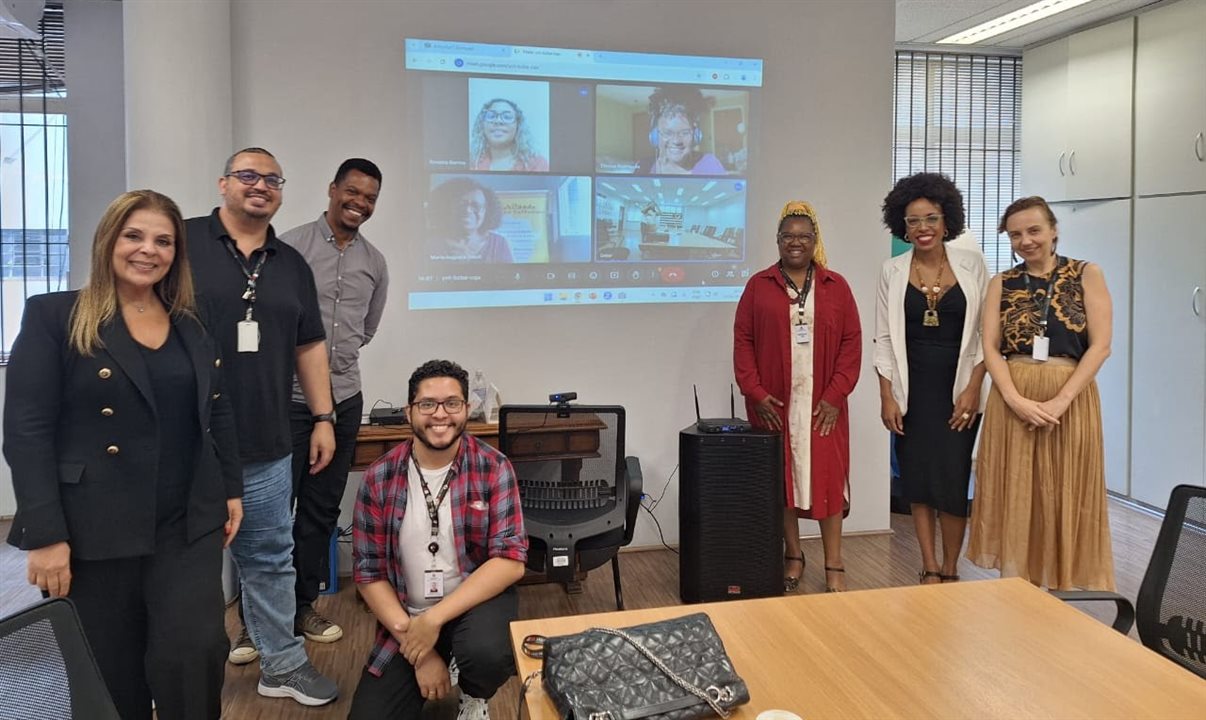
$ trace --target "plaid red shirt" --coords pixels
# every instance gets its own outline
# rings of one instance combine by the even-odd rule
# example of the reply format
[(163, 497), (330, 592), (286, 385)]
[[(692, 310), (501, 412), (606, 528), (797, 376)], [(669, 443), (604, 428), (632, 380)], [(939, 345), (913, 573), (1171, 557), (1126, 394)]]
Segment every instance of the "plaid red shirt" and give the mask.
[[(466, 578), (489, 558), (500, 557), (526, 563), (528, 543), (522, 517), (519, 492), (513, 468), (505, 455), (465, 433), (458, 453), (451, 465), (448, 478), (452, 522), (462, 579)], [(400, 603), (405, 607), (407, 597), (399, 542), (401, 526), (407, 503), (408, 466), (413, 441), (406, 441), (381, 457), (365, 471), (355, 507), (353, 532), (354, 580), (360, 585), (387, 579), (396, 590)], [(369, 672), (378, 677), (398, 650), (398, 643), (379, 622), (376, 639), (368, 660)]]

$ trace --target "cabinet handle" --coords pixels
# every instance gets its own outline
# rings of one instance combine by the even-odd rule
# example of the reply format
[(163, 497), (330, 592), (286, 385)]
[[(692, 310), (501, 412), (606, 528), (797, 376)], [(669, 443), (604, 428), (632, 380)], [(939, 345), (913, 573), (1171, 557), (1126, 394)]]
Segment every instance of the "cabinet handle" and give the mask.
[(1074, 149), (1069, 155), (1068, 165), (1069, 171), (1072, 175), (1076, 174), (1074, 163), (1075, 153)]
[(1206, 161), (1206, 157), (1204, 157), (1202, 148), (1203, 144), (1203, 132), (1199, 132), (1195, 137), (1194, 146), (1194, 152), (1199, 162)]
[(1064, 158), (1067, 152), (1061, 152), (1058, 159), (1059, 175), (1060, 173), (1061, 177), (1065, 176), (1064, 165)]
[(1201, 287), (1199, 286), (1194, 288), (1191, 298), (1191, 308), (1195, 316), (1201, 317), (1201, 313), (1198, 306), (1198, 297), (1201, 291)]

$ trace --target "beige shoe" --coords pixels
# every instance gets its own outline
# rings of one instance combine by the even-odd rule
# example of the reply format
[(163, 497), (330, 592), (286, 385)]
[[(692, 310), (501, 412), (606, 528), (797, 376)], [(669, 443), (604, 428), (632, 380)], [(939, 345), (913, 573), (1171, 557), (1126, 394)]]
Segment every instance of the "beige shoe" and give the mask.
[(238, 665), (244, 665), (258, 660), (260, 654), (254, 645), (250, 638), (246, 627), (243, 627), (237, 639), (231, 649), (228, 656), (228, 660), (231, 664)]
[(302, 611), (295, 624), (295, 632), (299, 632), (308, 640), (321, 643), (333, 643), (344, 637), (342, 628), (324, 617), (312, 608), (308, 608)]

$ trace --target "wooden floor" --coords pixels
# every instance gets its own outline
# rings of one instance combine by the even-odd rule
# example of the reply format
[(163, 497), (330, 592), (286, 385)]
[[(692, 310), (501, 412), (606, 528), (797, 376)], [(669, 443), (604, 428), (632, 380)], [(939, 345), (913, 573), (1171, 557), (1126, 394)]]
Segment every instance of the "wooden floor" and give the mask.
[[(306, 644), (314, 665), (337, 681), (342, 693), (339, 700), (325, 708), (304, 708), (289, 700), (267, 699), (257, 696), (258, 664), (238, 667), (228, 665), (223, 717), (240, 720), (300, 718), (318, 720), (345, 718), (360, 672), (372, 642), (375, 622), (360, 607), (349, 582), (335, 594), (319, 598), (318, 609), (345, 626), (345, 639), (332, 645)], [(911, 519), (903, 515), (891, 515), (892, 534), (846, 537), (843, 544), (848, 583), (851, 590), (916, 583), (921, 560)], [(1110, 514), (1118, 591), (1127, 597), (1135, 598), (1158, 532), (1159, 520), (1112, 500)], [(666, 549), (624, 552), (621, 557), (622, 577), (626, 605), (631, 609), (679, 605), (677, 556)], [(520, 612), (523, 619), (615, 610), (611, 575), (606, 566), (587, 577), (581, 594), (567, 595), (559, 585), (524, 586), (520, 588)], [(0, 617), (39, 599), (39, 594), (25, 582), (24, 554), (6, 545), (0, 545)], [(804, 593), (824, 592), (820, 540), (805, 540), (804, 549), (808, 565), (801, 588)], [(514, 719), (519, 683), (512, 678), (491, 701), (491, 716), (497, 720)], [(994, 578), (998, 575), (960, 560), (959, 571), (964, 579)], [(1113, 620), (1109, 609), (1085, 608), (1105, 622)], [(233, 637), (237, 620), (233, 607), (227, 613), (228, 629)], [(6, 535), (9, 522), (0, 520), (0, 535)]]

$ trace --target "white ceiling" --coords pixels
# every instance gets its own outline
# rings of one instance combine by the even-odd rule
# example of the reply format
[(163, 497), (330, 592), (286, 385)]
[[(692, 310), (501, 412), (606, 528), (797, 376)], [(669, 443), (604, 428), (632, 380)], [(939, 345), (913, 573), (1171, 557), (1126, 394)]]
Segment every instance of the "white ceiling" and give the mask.
[[(898, 43), (929, 44), (948, 36), (1031, 4), (1035, 0), (896, 0), (896, 39)], [(1128, 14), (1145, 7), (1160, 4), (1161, 0), (1096, 0), (972, 46), (946, 46), (967, 48), (990, 47), (1002, 50), (1020, 50), (1113, 18)]]

